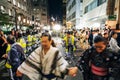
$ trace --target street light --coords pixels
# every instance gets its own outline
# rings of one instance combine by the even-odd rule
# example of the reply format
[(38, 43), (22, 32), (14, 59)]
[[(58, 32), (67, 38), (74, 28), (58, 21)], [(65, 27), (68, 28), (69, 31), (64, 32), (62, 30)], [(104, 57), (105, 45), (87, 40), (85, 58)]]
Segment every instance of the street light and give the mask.
[(37, 23), (36, 21), (35, 25), (39, 24)]
[(18, 16), (19, 25), (19, 29), (21, 29), (21, 16)]
[(62, 27), (58, 24), (56, 24), (53, 28), (54, 30), (59, 31), (61, 28)]
[(57, 34), (57, 38), (58, 36), (58, 32), (60, 31), (61, 27), (59, 24), (55, 24), (57, 25), (53, 26), (53, 28), (56, 32)]
[[(15, 15), (14, 14), (15, 22), (15, 27), (17, 31), (17, 10), (14, 6), (13, 8)], [(16, 34), (15, 33), (15, 35), (16, 35)]]
[(24, 24), (26, 21), (26, 19), (23, 19)]
[(18, 16), (18, 20), (21, 21), (21, 16)]
[(27, 20), (27, 24), (31, 23), (29, 22), (31, 21)]
[(30, 25), (32, 25), (32, 21), (30, 21)]
[(32, 24), (34, 24), (34, 21), (32, 21)]

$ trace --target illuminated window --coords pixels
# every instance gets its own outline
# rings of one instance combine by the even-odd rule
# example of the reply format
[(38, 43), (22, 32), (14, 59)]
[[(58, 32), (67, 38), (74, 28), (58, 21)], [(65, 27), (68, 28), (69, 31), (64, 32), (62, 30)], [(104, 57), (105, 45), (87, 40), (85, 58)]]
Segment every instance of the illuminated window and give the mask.
[(8, 12), (11, 17), (12, 14), (12, 10), (10, 9), (9, 8)]
[(106, 0), (93, 0), (90, 4), (85, 7), (85, 12), (83, 13), (86, 13), (92, 10), (97, 7), (106, 2)]
[(26, 0), (23, 1), (26, 2)]
[(16, 5), (16, 0), (13, 0), (13, 4)]
[(3, 13), (7, 12), (6, 11), (4, 6), (0, 6), (0, 8), (2, 12)]
[(20, 9), (20, 3), (18, 1), (18, 6)]
[(7, 0), (10, 2), (11, 2), (11, 0)]
[(5, 9), (5, 7), (4, 6), (0, 6), (1, 10), (4, 11)]

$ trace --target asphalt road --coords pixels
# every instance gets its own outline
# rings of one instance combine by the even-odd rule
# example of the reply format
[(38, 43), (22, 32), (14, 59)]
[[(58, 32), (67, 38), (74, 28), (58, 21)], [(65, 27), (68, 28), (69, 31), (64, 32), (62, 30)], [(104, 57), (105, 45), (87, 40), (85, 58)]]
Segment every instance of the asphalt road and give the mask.
[[(74, 67), (79, 57), (83, 51), (79, 50), (78, 51), (74, 53), (75, 57), (75, 59), (71, 59), (70, 62), (72, 62), (68, 64), (72, 67)], [(61, 39), (59, 38), (55, 38), (55, 42), (59, 42), (57, 43), (57, 47), (60, 51), (65, 58), (65, 51), (64, 47), (62, 47)], [(63, 80), (83, 80), (82, 75), (80, 71), (79, 70), (76, 77), (66, 76), (67, 77)]]

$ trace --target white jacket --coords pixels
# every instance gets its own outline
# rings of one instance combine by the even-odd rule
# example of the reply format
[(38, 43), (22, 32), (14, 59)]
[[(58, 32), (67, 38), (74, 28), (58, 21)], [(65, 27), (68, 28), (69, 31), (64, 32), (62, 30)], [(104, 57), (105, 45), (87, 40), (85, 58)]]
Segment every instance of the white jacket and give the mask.
[(111, 49), (116, 52), (118, 52), (120, 49), (120, 47), (119, 47), (116, 39), (112, 38), (111, 38), (109, 43), (110, 47), (110, 49)]
[[(40, 47), (38, 48), (32, 53), (31, 54), (27, 59), (26, 61), (22, 63), (22, 64), (18, 69), (20, 72), (26, 75), (32, 80), (39, 80), (41, 79), (41, 75), (37, 69), (34, 68), (36, 67), (31, 66), (28, 62), (32, 63), (33, 65), (39, 68), (42, 72), (42, 73), (46, 74), (44, 75), (50, 74), (51, 69), (51, 65), (52, 65), (55, 53), (58, 49), (54, 47), (51, 46), (50, 48), (44, 57), (45, 58), (41, 58), (43, 57), (42, 52), (42, 48)], [(55, 71), (54, 69), (52, 73), (53, 73), (58, 76), (61, 76), (61, 72), (64, 72), (67, 67), (68, 67), (68, 63), (67, 62), (62, 56), (60, 52), (59, 52), (58, 56), (57, 56), (59, 60), (57, 60)], [(43, 80), (48, 80), (47, 78), (43, 78)]]

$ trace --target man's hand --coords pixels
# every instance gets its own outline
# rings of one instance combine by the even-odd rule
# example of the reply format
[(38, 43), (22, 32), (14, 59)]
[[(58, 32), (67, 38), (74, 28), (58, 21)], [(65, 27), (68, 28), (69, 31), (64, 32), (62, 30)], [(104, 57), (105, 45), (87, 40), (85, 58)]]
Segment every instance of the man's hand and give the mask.
[(23, 74), (18, 70), (17, 69), (16, 75), (17, 77), (21, 77)]
[(8, 58), (8, 54), (5, 54), (1, 57), (5, 58)]
[(68, 75), (75, 77), (77, 73), (78, 69), (77, 67), (72, 67), (67, 69), (69, 70)]

